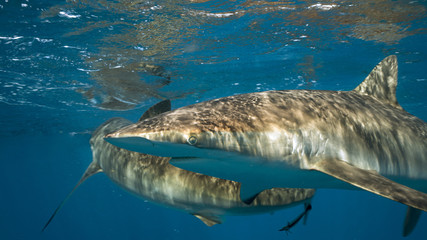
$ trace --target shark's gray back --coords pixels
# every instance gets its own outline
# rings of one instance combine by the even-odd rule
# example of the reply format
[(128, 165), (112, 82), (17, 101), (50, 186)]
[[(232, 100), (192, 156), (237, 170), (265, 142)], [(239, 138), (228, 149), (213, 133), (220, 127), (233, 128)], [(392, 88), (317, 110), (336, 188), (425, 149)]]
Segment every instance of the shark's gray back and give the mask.
[[(201, 103), (178, 109), (175, 113), (158, 120), (164, 124), (166, 129), (169, 121), (174, 121), (173, 115), (188, 128), (188, 124), (198, 126), (198, 131), (205, 132), (232, 132), (227, 144), (223, 144), (230, 151), (237, 151), (251, 155), (259, 156), (269, 159), (278, 158), (293, 164), (304, 164), (304, 161), (316, 161), (316, 157), (328, 157), (341, 159), (361, 168), (375, 170), (385, 175), (392, 175), (427, 179), (427, 123), (401, 109), (382, 102), (371, 96), (361, 94), (355, 91), (321, 91), (309, 90), (291, 91), (273, 91), (245, 94), (227, 97)], [(208, 146), (209, 138), (199, 140), (201, 148), (204, 140)], [(276, 139), (270, 139), (275, 132)], [(142, 122), (143, 126), (151, 126)], [(255, 145), (247, 145), (249, 141)], [(185, 117), (189, 121), (182, 121)]]
[(397, 75), (397, 57), (392, 55), (387, 57), (378, 64), (361, 84), (351, 91), (290, 90), (286, 91), (270, 91), (244, 94), (226, 97), (195, 104), (170, 111), (125, 127), (106, 136), (110, 143), (134, 151), (168, 157), (173, 157), (170, 162), (175, 166), (209, 175), (242, 182), (243, 199), (250, 199), (254, 193), (273, 187), (347, 188), (354, 186), (405, 204), (416, 209), (427, 211), (427, 194), (416, 190), (427, 191), (427, 123), (403, 110), (396, 99)]

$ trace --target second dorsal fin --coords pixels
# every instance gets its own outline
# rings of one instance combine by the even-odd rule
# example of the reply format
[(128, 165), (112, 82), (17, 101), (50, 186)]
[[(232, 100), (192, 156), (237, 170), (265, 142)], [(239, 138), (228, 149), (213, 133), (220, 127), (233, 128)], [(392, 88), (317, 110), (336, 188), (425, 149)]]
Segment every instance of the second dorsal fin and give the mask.
[(169, 99), (167, 99), (156, 104), (151, 107), (140, 117), (139, 121), (141, 121), (155, 116), (160, 114), (171, 110), (171, 103)]
[(372, 96), (385, 103), (387, 103), (397, 108), (402, 109), (402, 108), (397, 101), (396, 97), (396, 93), (398, 70), (397, 58), (394, 54), (386, 58), (379, 63), (371, 72), (368, 76), (354, 91), (364, 94)]

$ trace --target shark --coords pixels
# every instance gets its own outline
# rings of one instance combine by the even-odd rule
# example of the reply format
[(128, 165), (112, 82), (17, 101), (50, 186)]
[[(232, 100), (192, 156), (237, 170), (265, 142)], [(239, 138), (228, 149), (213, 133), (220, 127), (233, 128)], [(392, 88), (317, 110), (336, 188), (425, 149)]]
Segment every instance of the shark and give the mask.
[[(278, 210), (304, 204), (306, 214), (311, 208), (311, 200), (315, 194), (315, 189), (295, 189), (275, 188), (264, 191), (260, 194), (249, 205), (240, 199), (240, 183), (204, 175), (188, 171), (172, 166), (169, 162), (170, 158), (153, 156), (129, 151), (115, 146), (105, 141), (104, 136), (132, 123), (128, 120), (116, 117), (109, 120), (98, 127), (93, 133), (90, 142), (93, 155), (93, 160), (75, 187), (54, 212), (42, 230), (45, 230), (55, 216), (79, 185), (95, 174), (101, 172), (105, 173), (112, 181), (130, 193), (156, 204), (180, 210), (191, 214), (199, 219), (209, 227), (222, 222), (224, 217), (228, 215), (244, 215), (268, 213), (272, 213)], [(171, 109), (171, 104), (169, 100), (165, 100), (149, 108), (141, 117), (140, 121)], [(292, 223), (299, 221), (301, 217), (296, 219)]]
[[(291, 188), (313, 188), (362, 189), (409, 206), (407, 217), (408, 226), (413, 226), (422, 211), (427, 211), (427, 123), (404, 110), (397, 101), (396, 94), (398, 71), (397, 56), (391, 55), (382, 60), (370, 73), (360, 85), (349, 91), (311, 90), (278, 90), (241, 94), (210, 100), (179, 108), (130, 125), (105, 136), (106, 141), (128, 150), (165, 157), (171, 157), (170, 163), (184, 169), (241, 183), (241, 199), (249, 204), (262, 190), (278, 187)], [(404, 235), (409, 233), (411, 227), (405, 227)]]

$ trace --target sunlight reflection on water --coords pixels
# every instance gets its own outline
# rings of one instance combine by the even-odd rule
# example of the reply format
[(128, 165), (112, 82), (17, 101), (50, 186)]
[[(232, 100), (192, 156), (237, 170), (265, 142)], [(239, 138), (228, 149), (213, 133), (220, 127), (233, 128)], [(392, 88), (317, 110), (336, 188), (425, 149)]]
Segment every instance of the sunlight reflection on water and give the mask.
[[(203, 1), (119, 1), (73, 1), (63, 5), (51, 7), (40, 14), (42, 19), (64, 17), (72, 21), (78, 21), (78, 25), (63, 35), (67, 37), (94, 38), (98, 49), (84, 57), (85, 64), (92, 70), (89, 74), (94, 83), (92, 87), (79, 90), (92, 104), (104, 109), (127, 109), (135, 107), (150, 98), (162, 99), (182, 97), (197, 91), (193, 89), (176, 92), (161, 93), (161, 88), (179, 79), (172, 75), (176, 68), (185, 67), (186, 64), (212, 64), (236, 60), (241, 52), (249, 51), (253, 54), (271, 54), (291, 45), (316, 50), (325, 49), (335, 42), (350, 42), (358, 39), (388, 44), (395, 44), (405, 37), (418, 33), (421, 29), (413, 28), (412, 22), (425, 16), (425, 8), (416, 2), (396, 1), (391, 0), (354, 2), (350, 1), (334, 1), (330, 3), (320, 3), (316, 1), (307, 1), (300, 3), (293, 1), (284, 2), (268, 1)], [(308, 57), (299, 69), (303, 84), (311, 84), (311, 80), (315, 80), (315, 70), (321, 66)], [(156, 80), (149, 83), (143, 81), (154, 76)]]

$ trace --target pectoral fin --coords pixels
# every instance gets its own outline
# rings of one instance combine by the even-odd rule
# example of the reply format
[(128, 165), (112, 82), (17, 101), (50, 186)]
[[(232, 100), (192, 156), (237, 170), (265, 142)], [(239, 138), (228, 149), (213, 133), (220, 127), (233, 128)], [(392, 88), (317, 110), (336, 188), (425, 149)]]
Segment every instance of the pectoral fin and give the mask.
[(310, 169), (319, 171), (329, 175), (363, 189), (390, 199), (420, 210), (427, 211), (427, 194), (418, 191), (395, 182), (373, 171), (361, 169), (351, 165), (341, 160), (333, 159), (323, 159), (314, 164)]
[(204, 223), (208, 226), (210, 227), (217, 224), (221, 224), (222, 223), (222, 219), (221, 221), (220, 217), (212, 215), (208, 216), (206, 215), (198, 214), (194, 213), (196, 214), (191, 214), (201, 220)]
[(401, 234), (405, 237), (411, 234), (414, 228), (415, 228), (421, 214), (421, 212), (419, 209), (411, 208), (413, 207), (408, 207), (406, 214), (406, 215), (403, 228), (403, 234)]

